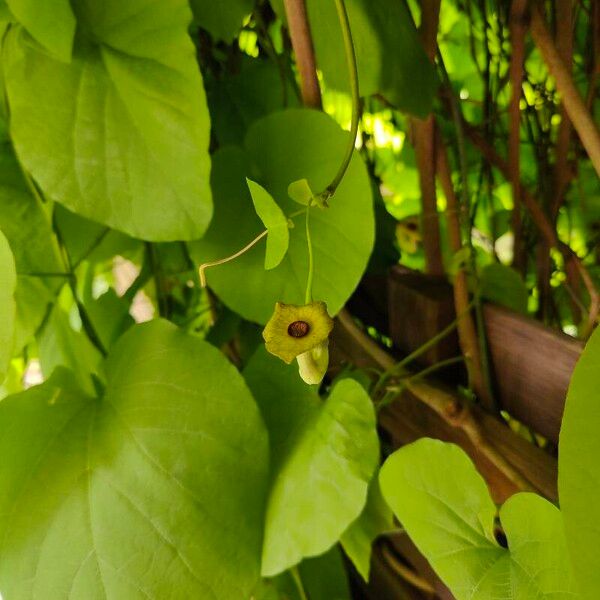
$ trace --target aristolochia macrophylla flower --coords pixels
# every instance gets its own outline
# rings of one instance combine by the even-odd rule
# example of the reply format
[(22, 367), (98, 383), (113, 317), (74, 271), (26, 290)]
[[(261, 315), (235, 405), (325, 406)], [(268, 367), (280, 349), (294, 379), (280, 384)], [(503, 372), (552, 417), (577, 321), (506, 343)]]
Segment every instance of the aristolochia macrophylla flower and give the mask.
[(321, 382), (327, 370), (329, 362), (328, 340), (326, 340), (314, 348), (298, 356), (297, 358), (299, 369), (299, 373), (304, 382), (313, 385)]
[[(294, 358), (309, 352), (327, 342), (330, 333), (333, 327), (333, 321), (327, 312), (327, 308), (325, 302), (313, 302), (302, 306), (280, 303), (276, 303), (275, 312), (267, 324), (263, 332), (266, 348), (270, 353), (280, 358), (288, 364), (292, 362)], [(324, 362), (321, 356), (320, 363)]]

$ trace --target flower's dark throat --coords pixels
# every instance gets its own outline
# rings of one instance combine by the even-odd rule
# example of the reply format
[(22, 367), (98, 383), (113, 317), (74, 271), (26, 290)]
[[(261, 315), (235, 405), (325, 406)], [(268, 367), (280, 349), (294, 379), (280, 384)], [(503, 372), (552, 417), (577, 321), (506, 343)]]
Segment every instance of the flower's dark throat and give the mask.
[(287, 331), (289, 336), (296, 338), (301, 338), (306, 336), (310, 331), (310, 326), (307, 322), (303, 321), (293, 321), (288, 327)]

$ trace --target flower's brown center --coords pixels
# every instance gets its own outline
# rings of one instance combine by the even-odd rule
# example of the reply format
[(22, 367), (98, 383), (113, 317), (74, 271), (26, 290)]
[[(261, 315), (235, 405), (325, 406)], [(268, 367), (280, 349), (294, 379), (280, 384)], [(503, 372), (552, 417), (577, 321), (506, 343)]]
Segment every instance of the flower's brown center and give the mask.
[(308, 323), (304, 321), (296, 321), (291, 323), (288, 327), (288, 335), (295, 338), (301, 338), (306, 336), (310, 332), (310, 327)]

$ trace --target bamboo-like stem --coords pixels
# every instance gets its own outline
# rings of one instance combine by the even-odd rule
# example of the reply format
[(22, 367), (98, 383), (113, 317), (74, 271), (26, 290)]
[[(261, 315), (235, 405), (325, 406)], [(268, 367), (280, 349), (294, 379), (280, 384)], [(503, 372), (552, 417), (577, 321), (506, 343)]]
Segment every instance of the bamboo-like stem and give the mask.
[[(459, 268), (454, 276), (453, 289), (455, 309), (457, 315), (467, 312), (466, 316), (458, 320), (458, 331), (459, 343), (466, 360), (466, 365), (471, 386), (476, 394), (485, 401), (488, 406), (492, 405), (492, 400), (489, 396), (481, 359), (481, 354), (477, 332), (474, 320), (468, 310), (471, 305), (468, 286), (467, 274), (464, 268)], [(443, 189), (447, 204), (446, 216), (450, 246), (454, 254), (458, 252), (463, 248), (460, 223), (458, 216), (460, 208), (452, 182), (447, 152), (439, 131), (436, 136), (437, 158), (437, 174)]]
[(600, 134), (592, 117), (579, 93), (567, 68), (561, 57), (547, 28), (544, 17), (538, 6), (534, 3), (531, 8), (531, 34), (551, 74), (555, 79), (557, 88), (561, 95), (564, 107), (596, 171), (600, 177)]
[(525, 44), (526, 25), (525, 16), (527, 5), (527, 0), (513, 0), (510, 13), (510, 35), (512, 50), (509, 73), (510, 77), (512, 92), (509, 109), (510, 123), (508, 146), (508, 159), (513, 199), (513, 208), (511, 222), (514, 236), (513, 257), (513, 265), (521, 274), (525, 274), (527, 257), (525, 250), (523, 236), (520, 167), (520, 138), (521, 116), (520, 104), (524, 74)]
[[(441, 240), (435, 181), (435, 125), (433, 115), (429, 115), (425, 120), (411, 118), (411, 128), (418, 170), (421, 193), (423, 242), (426, 270), (431, 275), (440, 276), (444, 274), (444, 269), (441, 251)], [(422, 42), (426, 53), (433, 62), (435, 57), (438, 26), (439, 22), (440, 0), (422, 0), (422, 21), (420, 31)]]
[[(565, 260), (573, 263), (590, 297), (589, 316), (587, 324), (581, 329), (581, 337), (587, 337), (597, 322), (600, 311), (600, 295), (587, 269), (575, 252), (568, 246), (559, 240), (557, 233), (550, 220), (531, 192), (522, 185), (522, 201), (540, 232), (550, 246), (557, 249), (562, 253)], [(465, 132), (473, 145), (479, 149), (489, 163), (494, 166), (508, 179), (510, 175), (508, 164), (486, 140), (482, 138), (474, 128), (465, 123)]]
[(320, 109), (322, 105), (321, 93), (316, 68), (316, 62), (306, 7), (305, 0), (284, 0), (284, 3), (290, 36), (300, 76), (301, 92), (304, 106)]
[[(415, 397), (434, 411), (450, 426), (461, 430), (480, 454), (486, 458), (500, 472), (519, 489), (523, 491), (534, 490), (534, 486), (482, 435), (479, 423), (468, 406), (460, 402), (455, 395), (433, 386), (425, 381), (408, 381), (405, 389), (411, 392)], [(392, 368), (395, 364), (395, 359), (382, 349), (377, 343), (358, 327), (347, 310), (343, 309), (337, 316), (338, 322), (371, 359), (382, 368), (387, 370)]]

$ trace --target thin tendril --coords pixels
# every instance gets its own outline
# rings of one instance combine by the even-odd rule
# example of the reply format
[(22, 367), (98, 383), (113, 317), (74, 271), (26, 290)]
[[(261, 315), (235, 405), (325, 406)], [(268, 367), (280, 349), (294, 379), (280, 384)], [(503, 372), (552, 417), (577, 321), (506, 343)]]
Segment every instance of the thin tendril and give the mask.
[(208, 268), (224, 264), (233, 260), (234, 260), (249, 250), (263, 238), (268, 234), (268, 230), (265, 230), (240, 250), (233, 254), (225, 258), (203, 264), (199, 266), (199, 276), (202, 289), (207, 286), (205, 271)]
[(326, 199), (334, 195), (346, 172), (350, 163), (355, 147), (358, 131), (360, 112), (360, 100), (358, 70), (355, 50), (352, 37), (348, 15), (344, 0), (335, 0), (337, 10), (343, 37), (346, 60), (349, 72), (352, 101), (352, 113), (350, 135), (346, 152), (339, 169), (336, 175), (323, 194)]

